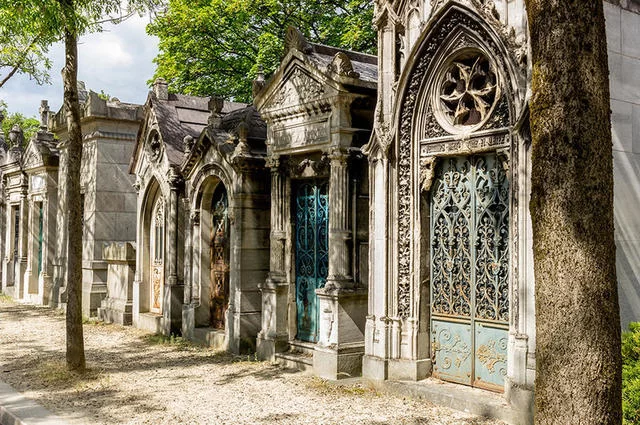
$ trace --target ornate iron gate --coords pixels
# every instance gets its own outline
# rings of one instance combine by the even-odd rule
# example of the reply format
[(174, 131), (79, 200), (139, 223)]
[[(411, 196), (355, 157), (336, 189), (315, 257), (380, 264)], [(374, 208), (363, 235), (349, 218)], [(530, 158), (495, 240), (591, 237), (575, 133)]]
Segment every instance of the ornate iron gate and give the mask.
[(319, 308), (315, 289), (324, 287), (328, 271), (328, 183), (324, 181), (301, 181), (297, 186), (295, 193), (294, 207), (295, 221), (295, 253), (296, 275), (297, 339), (316, 343), (318, 337)]
[(151, 300), (150, 311), (154, 313), (162, 313), (162, 309), (164, 285), (164, 238), (165, 240), (164, 227), (165, 218), (164, 209), (164, 198), (160, 195), (154, 206), (151, 224), (151, 242), (150, 246), (151, 264), (151, 279), (150, 292)]
[(495, 154), (481, 156), (446, 158), (438, 169), (431, 193), (431, 309), (432, 357), (434, 364), (434, 376), (450, 381), (499, 391), (503, 390), (506, 373), (509, 303), (509, 189), (505, 171)]
[(220, 182), (213, 195), (211, 210), (212, 217), (211, 230), (210, 255), (210, 268), (211, 272), (209, 293), (210, 311), (210, 325), (215, 328), (220, 329), (224, 329), (225, 325), (225, 314), (228, 306), (229, 288), (229, 231), (228, 208), (228, 199), (226, 190)]

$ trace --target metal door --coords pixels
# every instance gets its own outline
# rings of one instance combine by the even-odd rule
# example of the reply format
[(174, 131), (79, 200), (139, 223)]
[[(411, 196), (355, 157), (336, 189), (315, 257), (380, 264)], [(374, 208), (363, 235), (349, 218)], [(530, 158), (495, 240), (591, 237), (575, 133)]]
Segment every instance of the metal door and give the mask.
[(43, 251), (43, 203), (39, 203), (39, 220), (38, 243), (38, 259), (37, 276), (39, 276), (42, 269)]
[(212, 221), (211, 225), (210, 250), (210, 269), (211, 271), (209, 293), (210, 311), (210, 325), (215, 328), (220, 329), (224, 329), (225, 325), (225, 314), (228, 306), (229, 290), (229, 231), (228, 208), (228, 199), (226, 190), (220, 182), (213, 195), (211, 210)]
[(151, 300), (150, 307), (150, 311), (154, 313), (162, 313), (162, 305), (164, 286), (164, 242), (165, 238), (164, 231), (165, 216), (164, 211), (164, 199), (161, 195), (154, 205), (151, 222), (150, 231), (150, 237), (151, 275), (150, 296)]
[(447, 158), (438, 169), (431, 194), (431, 309), (432, 359), (434, 363), (434, 376), (450, 381), (481, 387), (502, 392), (506, 375), (509, 302), (509, 188), (505, 170), (495, 154), (479, 156)]
[(328, 183), (324, 181), (302, 181), (296, 186), (294, 203), (295, 233), (296, 294), (297, 320), (297, 339), (315, 343), (318, 339), (318, 329), (319, 313), (318, 302), (315, 290), (324, 287), (328, 271)]

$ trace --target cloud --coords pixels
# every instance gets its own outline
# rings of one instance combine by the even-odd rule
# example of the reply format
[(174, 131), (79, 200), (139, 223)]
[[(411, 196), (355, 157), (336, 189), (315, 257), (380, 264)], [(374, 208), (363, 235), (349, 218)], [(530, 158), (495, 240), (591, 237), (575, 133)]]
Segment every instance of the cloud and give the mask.
[[(158, 51), (158, 39), (145, 34), (145, 28), (149, 20), (148, 16), (135, 16), (118, 25), (106, 24), (102, 32), (86, 35), (81, 38), (78, 45), (79, 63), (79, 79), (85, 82), (87, 88), (98, 92), (102, 90), (124, 102), (143, 103), (146, 99), (148, 88), (145, 82), (153, 76), (156, 66), (152, 62)], [(60, 72), (64, 64), (64, 47), (59, 43), (51, 47), (49, 56), (54, 64), (51, 69), (52, 85), (39, 86), (27, 77), (22, 75), (13, 77), (0, 91), (0, 98), (8, 103), (10, 112), (20, 112), (28, 116), (37, 116), (40, 99), (47, 99), (52, 110), (57, 111), (62, 103), (63, 88)]]

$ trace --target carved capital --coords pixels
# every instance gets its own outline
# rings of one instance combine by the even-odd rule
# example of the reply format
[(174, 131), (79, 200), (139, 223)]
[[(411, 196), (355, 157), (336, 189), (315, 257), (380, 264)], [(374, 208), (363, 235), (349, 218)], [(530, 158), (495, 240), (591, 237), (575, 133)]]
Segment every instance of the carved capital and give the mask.
[(280, 171), (279, 169), (280, 167), (280, 157), (277, 155), (271, 155), (273, 156), (268, 156), (265, 160), (265, 165), (266, 167), (271, 169), (272, 173), (276, 173)]
[(426, 157), (420, 158), (420, 184), (422, 191), (428, 192), (431, 188), (435, 174), (435, 169), (437, 165), (437, 157), (435, 156)]
[(167, 181), (168, 181), (170, 185), (172, 190), (178, 189), (181, 184), (183, 183), (183, 179), (180, 173), (176, 168), (176, 167), (171, 166), (169, 170), (167, 177)]
[(503, 149), (498, 149), (496, 152), (497, 159), (501, 162), (503, 169), (505, 172), (507, 176), (509, 176), (509, 172), (511, 157), (511, 152), (509, 148), (501, 148)]
[(192, 226), (196, 226), (200, 224), (200, 211), (198, 210), (194, 211), (192, 211), (190, 215), (190, 219)]
[(349, 158), (349, 153), (338, 147), (332, 147), (327, 155), (330, 160), (332, 167), (339, 166), (346, 166), (347, 162)]

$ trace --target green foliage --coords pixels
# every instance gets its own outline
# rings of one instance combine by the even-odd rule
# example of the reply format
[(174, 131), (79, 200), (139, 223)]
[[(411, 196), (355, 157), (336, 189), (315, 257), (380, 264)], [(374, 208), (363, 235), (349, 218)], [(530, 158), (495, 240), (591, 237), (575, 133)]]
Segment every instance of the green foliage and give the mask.
[(622, 348), (623, 366), (622, 370), (623, 388), (623, 395), (622, 400), (623, 406), (623, 421), (624, 425), (640, 424), (640, 322), (634, 322), (629, 325), (629, 331), (622, 334)]
[(0, 111), (5, 117), (2, 123), (1, 128), (3, 134), (6, 142), (9, 144), (9, 132), (14, 125), (17, 124), (22, 128), (24, 136), (24, 141), (25, 145), (34, 134), (38, 131), (40, 124), (39, 120), (34, 117), (26, 117), (20, 113), (8, 113), (6, 103), (0, 100)]
[(66, 30), (78, 36), (90, 32), (101, 31), (101, 24), (108, 21), (116, 23), (136, 13), (140, 13), (157, 6), (160, 0), (0, 0), (0, 88), (13, 74), (27, 74), (39, 84), (50, 82), (49, 73), (51, 62), (47, 56), (49, 46), (62, 38)]
[(113, 98), (110, 94), (106, 93), (105, 93), (102, 89), (98, 95), (99, 98), (103, 100), (108, 101), (112, 99)]
[(375, 54), (376, 34), (371, 24), (373, 13), (373, 2), (365, 0), (170, 0), (166, 12), (159, 15), (147, 28), (148, 33), (159, 37), (159, 54), (154, 61), (158, 65), (154, 78), (161, 77), (168, 81), (170, 91), (205, 96), (217, 94), (248, 102), (251, 98), (251, 84), (261, 64), (267, 74), (272, 73), (279, 65), (283, 52), (285, 31), (289, 25), (299, 28), (308, 37), (310, 41)]

